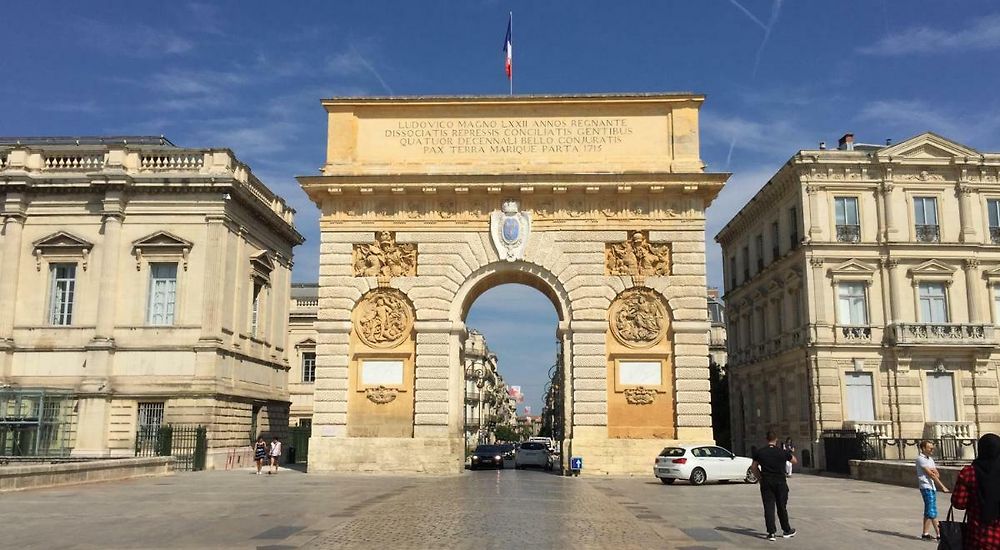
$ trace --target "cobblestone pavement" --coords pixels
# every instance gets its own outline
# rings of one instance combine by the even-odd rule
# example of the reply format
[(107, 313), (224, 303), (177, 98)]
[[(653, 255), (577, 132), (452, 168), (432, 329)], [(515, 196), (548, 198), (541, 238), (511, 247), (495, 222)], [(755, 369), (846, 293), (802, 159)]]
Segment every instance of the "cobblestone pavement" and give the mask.
[(276, 476), (254, 476), (249, 471), (178, 474), (170, 477), (1, 494), (0, 509), (5, 525), (1, 548), (239, 548), (243, 549), (342, 548), (504, 548), (674, 548), (678, 549), (789, 548), (817, 549), (933, 547), (916, 539), (921, 505), (917, 490), (839, 479), (799, 475), (792, 477), (790, 511), (798, 537), (771, 543), (760, 539), (763, 525), (757, 487), (741, 484), (694, 486), (679, 483), (666, 487), (653, 478), (564, 478), (537, 471), (481, 471), (446, 477), (370, 475), (308, 475), (286, 469)]

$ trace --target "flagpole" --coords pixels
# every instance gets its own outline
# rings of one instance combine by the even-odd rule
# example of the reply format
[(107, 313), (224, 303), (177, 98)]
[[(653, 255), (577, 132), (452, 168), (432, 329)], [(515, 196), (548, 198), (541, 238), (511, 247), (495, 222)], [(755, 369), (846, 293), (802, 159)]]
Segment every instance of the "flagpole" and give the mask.
[[(509, 81), (510, 89), (510, 95), (513, 96), (513, 69), (512, 67), (511, 74)], [(509, 13), (509, 18), (511, 29), (511, 43), (512, 41), (512, 37), (513, 33), (512, 26), (512, 10)], [(511, 64), (513, 64), (513, 60), (511, 60)]]

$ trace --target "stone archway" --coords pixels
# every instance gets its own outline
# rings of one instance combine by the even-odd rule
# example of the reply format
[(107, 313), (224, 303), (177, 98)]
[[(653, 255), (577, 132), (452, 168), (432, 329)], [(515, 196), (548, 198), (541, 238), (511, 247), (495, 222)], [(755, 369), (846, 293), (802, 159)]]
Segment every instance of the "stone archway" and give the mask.
[(697, 112), (703, 97), (683, 94), (667, 95), (473, 98), (345, 98), (324, 101), (329, 117), (328, 159), (321, 175), (300, 177), (301, 185), (322, 211), (317, 363), (310, 470), (459, 472), (464, 458), (460, 349), (468, 306), (487, 288), (509, 282), (531, 285), (550, 298), (559, 314), (559, 333), (564, 349), (568, 449), (585, 460), (585, 472), (647, 473), (650, 460), (664, 445), (680, 441), (711, 441), (704, 249), (704, 211), (728, 176), (704, 173), (698, 154)]

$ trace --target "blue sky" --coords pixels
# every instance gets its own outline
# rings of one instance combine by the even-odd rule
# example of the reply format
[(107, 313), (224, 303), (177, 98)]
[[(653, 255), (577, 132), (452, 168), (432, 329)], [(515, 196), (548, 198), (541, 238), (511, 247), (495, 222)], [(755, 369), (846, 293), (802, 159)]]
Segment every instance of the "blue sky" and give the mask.
[[(229, 146), (270, 186), (296, 206), (298, 226), (310, 241), (296, 251), (296, 281), (317, 278), (317, 212), (299, 189), (293, 176), (314, 174), (323, 161), (325, 122), (318, 99), (334, 95), (493, 94), (506, 92), (501, 49), (508, 11), (514, 11), (515, 91), (521, 93), (695, 91), (709, 96), (701, 113), (702, 156), (711, 170), (733, 172), (730, 183), (709, 211), (709, 283), (721, 284), (719, 256), (711, 237), (793, 152), (853, 131), (860, 142), (879, 143), (931, 130), (981, 150), (1000, 151), (1000, 71), (1000, 3), (989, 1), (846, 0), (837, 2), (762, 0), (607, 2), (572, 0), (540, 2), (523, 1), (383, 2), (369, 0), (328, 2), (18, 2), (5, 6), (0, 61), (0, 135), (163, 134), (181, 146)], [(555, 349), (511, 334), (498, 315), (513, 304), (541, 325), (550, 316), (546, 338), (554, 341), (555, 315), (547, 301), (530, 288), (500, 287), (478, 299), (470, 316), (499, 354), (508, 382), (524, 385), (533, 408)]]

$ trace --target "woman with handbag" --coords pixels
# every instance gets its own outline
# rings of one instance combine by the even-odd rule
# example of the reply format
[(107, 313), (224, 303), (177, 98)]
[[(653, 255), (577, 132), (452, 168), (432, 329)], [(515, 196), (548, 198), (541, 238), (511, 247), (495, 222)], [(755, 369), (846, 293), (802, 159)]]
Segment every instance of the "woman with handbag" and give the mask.
[(965, 467), (960, 471), (951, 500), (955, 509), (966, 510), (967, 525), (962, 536), (963, 548), (978, 550), (1000, 550), (1000, 436), (991, 433), (982, 436), (978, 442), (978, 455), (971, 465)]

